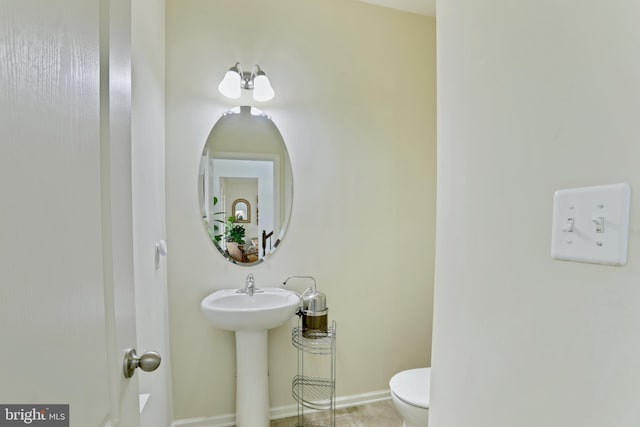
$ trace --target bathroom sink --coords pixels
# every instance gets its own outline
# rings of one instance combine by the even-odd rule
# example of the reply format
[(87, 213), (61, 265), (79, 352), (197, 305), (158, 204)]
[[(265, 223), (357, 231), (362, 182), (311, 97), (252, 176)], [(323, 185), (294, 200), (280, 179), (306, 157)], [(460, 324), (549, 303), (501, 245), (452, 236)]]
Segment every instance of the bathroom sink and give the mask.
[(261, 288), (252, 295), (245, 293), (238, 293), (236, 289), (225, 289), (219, 290), (205, 297), (201, 303), (201, 309), (205, 317), (216, 327), (232, 331), (249, 330), (267, 330), (282, 325), (296, 313), (301, 297), (295, 292), (278, 288)]
[[(300, 295), (295, 292), (279, 288), (255, 288), (254, 275), (249, 273), (244, 291), (238, 292), (238, 289), (221, 289), (207, 296), (201, 301), (201, 310), (206, 318), (216, 327), (235, 332), (236, 360), (236, 426), (269, 427), (270, 423), (268, 360), (268, 330), (281, 325), (295, 315), (300, 303)], [(252, 295), (246, 293), (255, 290)]]

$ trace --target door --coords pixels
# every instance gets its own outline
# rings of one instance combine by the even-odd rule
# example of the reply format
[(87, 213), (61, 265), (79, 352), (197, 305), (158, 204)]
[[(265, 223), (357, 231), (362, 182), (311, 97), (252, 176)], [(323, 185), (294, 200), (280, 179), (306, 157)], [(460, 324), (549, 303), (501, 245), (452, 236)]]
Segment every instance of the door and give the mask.
[(130, 0), (2, 0), (0, 8), (0, 202), (0, 404), (38, 405), (68, 404), (70, 426), (139, 426), (137, 375), (127, 381), (121, 372), (125, 350), (135, 345), (135, 317), (132, 258), (130, 110)]

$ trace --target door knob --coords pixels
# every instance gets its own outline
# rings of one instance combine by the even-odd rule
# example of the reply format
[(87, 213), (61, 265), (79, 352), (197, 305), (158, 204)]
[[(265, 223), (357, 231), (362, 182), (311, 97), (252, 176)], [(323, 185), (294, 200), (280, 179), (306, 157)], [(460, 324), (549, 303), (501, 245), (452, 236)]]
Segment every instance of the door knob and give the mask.
[(139, 368), (146, 372), (150, 372), (157, 369), (161, 362), (161, 357), (157, 352), (151, 351), (146, 352), (139, 356), (137, 354), (135, 349), (129, 349), (125, 355), (123, 365), (123, 370), (125, 378), (132, 378), (136, 368)]

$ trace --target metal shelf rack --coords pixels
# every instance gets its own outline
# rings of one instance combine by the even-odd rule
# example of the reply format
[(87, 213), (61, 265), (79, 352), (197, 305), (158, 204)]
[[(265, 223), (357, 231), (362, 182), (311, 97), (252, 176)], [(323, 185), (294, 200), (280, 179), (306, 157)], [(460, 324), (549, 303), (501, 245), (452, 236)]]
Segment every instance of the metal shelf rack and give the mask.
[[(303, 336), (301, 323), (298, 327), (293, 328), (291, 337), (293, 346), (298, 349), (298, 360), (297, 373), (292, 381), (292, 394), (298, 405), (298, 415), (296, 427), (335, 427), (335, 413), (336, 341), (336, 324), (334, 320), (328, 329), (327, 336), (308, 338)], [(330, 360), (324, 363), (319, 360), (315, 360), (323, 364), (329, 364), (326, 368), (320, 370), (327, 375), (311, 376), (305, 374), (305, 358), (317, 356), (321, 358), (325, 357)], [(316, 411), (324, 411), (328, 414), (314, 414), (313, 421), (304, 417), (306, 408)]]

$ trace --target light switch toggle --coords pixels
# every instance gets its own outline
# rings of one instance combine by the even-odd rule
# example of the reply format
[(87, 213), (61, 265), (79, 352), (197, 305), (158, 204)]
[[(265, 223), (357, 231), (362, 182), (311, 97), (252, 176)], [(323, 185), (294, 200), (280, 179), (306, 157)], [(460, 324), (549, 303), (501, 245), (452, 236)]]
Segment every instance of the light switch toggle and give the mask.
[(554, 194), (552, 230), (551, 235), (551, 256), (556, 259), (589, 263), (621, 266), (626, 264), (629, 229), (631, 188), (628, 183), (613, 184), (557, 190)]
[(601, 216), (597, 216), (599, 217), (593, 217), (592, 220), (595, 225), (596, 225), (595, 232), (598, 233), (604, 233), (605, 231), (605, 218)]
[(164, 240), (160, 240), (159, 242), (155, 244), (155, 268), (157, 271), (160, 267), (160, 257), (162, 256), (166, 256), (167, 254), (167, 246), (165, 241)]
[(572, 217), (567, 219), (567, 222), (563, 229), (564, 232), (574, 232), (575, 222), (575, 218)]

